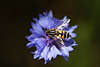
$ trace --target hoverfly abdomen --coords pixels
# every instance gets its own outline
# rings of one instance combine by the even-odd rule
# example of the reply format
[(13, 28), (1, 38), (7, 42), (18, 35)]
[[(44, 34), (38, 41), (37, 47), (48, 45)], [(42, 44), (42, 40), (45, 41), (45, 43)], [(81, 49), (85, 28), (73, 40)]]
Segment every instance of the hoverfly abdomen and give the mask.
[(57, 36), (62, 39), (68, 38), (67, 37), (67, 32), (63, 30), (58, 30), (57, 32)]

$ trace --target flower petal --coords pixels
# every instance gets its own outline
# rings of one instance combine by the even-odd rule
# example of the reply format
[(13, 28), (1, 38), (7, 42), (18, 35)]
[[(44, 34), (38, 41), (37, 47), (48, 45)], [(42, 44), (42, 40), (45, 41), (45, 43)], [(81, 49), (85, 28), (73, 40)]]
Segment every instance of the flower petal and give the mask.
[(49, 48), (50, 47), (46, 46), (45, 47), (42, 53), (41, 54), (42, 58), (43, 56), (45, 60), (45, 65), (47, 63), (48, 57), (47, 59)]
[(41, 14), (39, 14), (39, 18), (42, 18), (44, 16)]
[(38, 52), (38, 50), (37, 50), (33, 53), (35, 53), (34, 58), (35, 59), (39, 57)]
[(61, 55), (61, 53), (54, 45), (51, 47), (51, 51), (53, 55), (54, 60), (55, 59), (57, 55)]
[(29, 48), (30, 48), (34, 46), (35, 45), (34, 42), (30, 42), (25, 45)]
[(37, 44), (40, 48), (44, 48), (42, 47), (46, 46), (46, 40), (43, 38), (36, 38), (35, 40), (35, 44), (36, 42)]
[(64, 39), (64, 44), (66, 47), (71, 46), (74, 42), (74, 40), (72, 39), (66, 39), (65, 41)]
[(68, 61), (68, 57), (64, 56), (63, 56), (66, 61)]
[(60, 48), (63, 56), (69, 56), (69, 49), (68, 51), (67, 47), (64, 46)]
[(70, 33), (71, 37), (73, 38), (77, 36), (75, 33)]
[(73, 51), (74, 49), (70, 46), (66, 48), (70, 51)]
[(48, 55), (48, 56), (49, 62), (53, 56), (54, 60), (55, 59), (57, 55), (62, 55), (62, 53), (57, 49), (55, 45), (53, 45), (50, 49)]
[(32, 30), (32, 32), (37, 34), (38, 35), (45, 35), (45, 34), (42, 28), (39, 24), (36, 24), (32, 23), (33, 32)]
[(77, 25), (70, 27), (68, 32), (71, 33), (77, 28)]
[(31, 36), (26, 36), (27, 40), (32, 41), (36, 38), (40, 37), (40, 36), (34, 33), (34, 34), (29, 35)]
[(54, 21), (49, 17), (42, 17), (41, 19), (40, 17), (39, 23), (41, 26), (47, 29), (51, 29), (54, 23)]
[(50, 10), (48, 14), (49, 17), (53, 17), (52, 11)]

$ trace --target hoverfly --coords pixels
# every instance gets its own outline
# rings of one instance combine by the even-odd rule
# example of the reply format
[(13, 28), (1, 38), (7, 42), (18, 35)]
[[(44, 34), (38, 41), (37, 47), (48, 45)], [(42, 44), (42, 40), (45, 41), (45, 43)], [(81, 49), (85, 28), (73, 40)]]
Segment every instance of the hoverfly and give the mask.
[(66, 26), (67, 26), (70, 21), (70, 19), (65, 19), (63, 23), (55, 28), (46, 30), (46, 34), (50, 37), (54, 39), (56, 42), (61, 44), (64, 45), (64, 41), (62, 41), (70, 36), (68, 32), (63, 30), (65, 27)]

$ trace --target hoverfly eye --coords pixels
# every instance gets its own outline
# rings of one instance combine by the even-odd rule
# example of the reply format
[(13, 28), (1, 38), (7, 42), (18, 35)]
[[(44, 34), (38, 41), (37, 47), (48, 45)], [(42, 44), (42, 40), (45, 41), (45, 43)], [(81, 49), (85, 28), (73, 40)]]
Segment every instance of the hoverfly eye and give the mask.
[(48, 29), (46, 32), (47, 36), (50, 32)]

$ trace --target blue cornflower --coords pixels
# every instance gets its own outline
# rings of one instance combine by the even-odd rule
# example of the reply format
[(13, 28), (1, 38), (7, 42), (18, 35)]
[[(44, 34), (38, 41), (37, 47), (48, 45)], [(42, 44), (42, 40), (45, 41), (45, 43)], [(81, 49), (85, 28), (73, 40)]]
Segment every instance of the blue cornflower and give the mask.
[(76, 43), (72, 38), (76, 37), (76, 34), (74, 33), (73, 32), (76, 27), (77, 29), (77, 25), (70, 27), (68, 27), (69, 23), (67, 23), (65, 27), (64, 26), (63, 30), (69, 33), (70, 37), (67, 38), (62, 41), (64, 41), (64, 45), (62, 47), (62, 45), (58, 43), (55, 45), (55, 43), (56, 41), (52, 38), (47, 35), (45, 31), (45, 29), (47, 30), (55, 28), (60, 25), (66, 20), (68, 21), (67, 17), (65, 16), (63, 19), (59, 20), (53, 17), (52, 11), (49, 11), (49, 13), (44, 12), (42, 16), (42, 14), (39, 14), (39, 19), (33, 18), (34, 19), (36, 23), (33, 22), (31, 23), (32, 27), (30, 30), (31, 33), (33, 33), (29, 36), (27, 38), (29, 42), (28, 44), (27, 42), (27, 47), (32, 48), (30, 47), (34, 47), (32, 46), (36, 47), (37, 50), (34, 52), (31, 53), (34, 54), (34, 59), (39, 58), (39, 59), (43, 59), (44, 57), (45, 63), (46, 65), (47, 61), (51, 61), (52, 58), (55, 59), (57, 55), (63, 56), (65, 59), (66, 61), (69, 56), (69, 52), (73, 50), (72, 46), (76, 46), (77, 45)]

